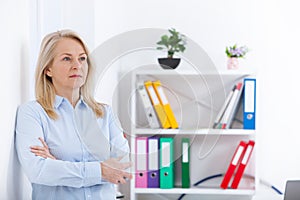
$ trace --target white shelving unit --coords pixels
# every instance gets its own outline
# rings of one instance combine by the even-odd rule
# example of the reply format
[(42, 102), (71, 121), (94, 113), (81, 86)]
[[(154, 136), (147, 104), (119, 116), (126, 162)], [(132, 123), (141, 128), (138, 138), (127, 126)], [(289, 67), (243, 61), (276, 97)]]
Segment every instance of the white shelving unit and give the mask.
[[(206, 177), (221, 173), (225, 173), (231, 160), (236, 147), (241, 140), (255, 140), (256, 130), (244, 130), (242, 121), (235, 120), (231, 129), (212, 129), (215, 118), (227, 95), (237, 81), (247, 77), (255, 77), (255, 73), (235, 70), (217, 71), (209, 71), (201, 72), (197, 70), (163, 70), (158, 66), (149, 68), (139, 69), (132, 73), (132, 91), (134, 91), (131, 100), (132, 128), (131, 126), (132, 135), (130, 143), (133, 154), (132, 159), (135, 163), (134, 149), (136, 136), (149, 136), (174, 137), (175, 188), (171, 189), (149, 188), (135, 188), (135, 177), (133, 177), (130, 186), (130, 200), (143, 199), (178, 199), (181, 194), (188, 194), (182, 199), (236, 199), (240, 200), (245, 199), (252, 199), (258, 185), (255, 150), (252, 155), (251, 159), (246, 168), (245, 174), (253, 175), (252, 179), (243, 177), (238, 189), (221, 189), (220, 186), (223, 177), (221, 177), (209, 180), (197, 186), (193, 186), (193, 184)], [(179, 125), (179, 129), (150, 129), (148, 125), (141, 100), (136, 90), (137, 81), (149, 81), (160, 80)], [(191, 188), (181, 188), (181, 162), (180, 158), (181, 154), (180, 144), (183, 137), (189, 137), (191, 142), (190, 153), (190, 172)], [(237, 118), (243, 116), (240, 109), (237, 114)]]

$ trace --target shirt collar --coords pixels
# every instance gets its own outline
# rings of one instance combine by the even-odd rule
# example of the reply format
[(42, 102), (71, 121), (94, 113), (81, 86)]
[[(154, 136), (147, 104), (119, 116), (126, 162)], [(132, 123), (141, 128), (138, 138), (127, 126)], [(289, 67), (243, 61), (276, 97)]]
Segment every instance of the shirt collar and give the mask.
[[(57, 95), (56, 94), (55, 99), (54, 108), (56, 109), (65, 101), (67, 101), (64, 97)], [(80, 96), (80, 98), (77, 104), (78, 105), (82, 105), (80, 104), (87, 106), (86, 102), (84, 101), (82, 96)]]
[(80, 105), (86, 105), (84, 106), (88, 107), (87, 103), (85, 102), (82, 96), (80, 96), (80, 98), (77, 104)]
[(60, 96), (56, 95), (55, 97), (55, 101), (54, 106), (56, 110), (62, 103), (64, 98)]

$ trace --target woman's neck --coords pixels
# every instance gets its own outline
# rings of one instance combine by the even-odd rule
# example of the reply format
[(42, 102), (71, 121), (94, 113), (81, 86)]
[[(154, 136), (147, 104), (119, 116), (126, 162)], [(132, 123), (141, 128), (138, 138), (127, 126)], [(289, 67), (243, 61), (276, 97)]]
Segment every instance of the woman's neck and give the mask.
[(56, 94), (65, 98), (70, 102), (73, 107), (75, 107), (77, 103), (80, 98), (79, 89), (77, 90), (65, 91), (61, 92), (63, 91), (56, 91)]

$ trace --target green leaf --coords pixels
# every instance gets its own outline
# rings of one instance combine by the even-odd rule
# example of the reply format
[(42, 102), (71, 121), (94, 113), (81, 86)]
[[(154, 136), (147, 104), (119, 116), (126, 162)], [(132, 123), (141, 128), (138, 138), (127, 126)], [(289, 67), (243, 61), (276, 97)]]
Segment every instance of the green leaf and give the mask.
[[(170, 36), (166, 35), (161, 36), (161, 39), (158, 43), (157, 41), (157, 45), (165, 46), (165, 47), (168, 51), (169, 58), (170, 57), (172, 57), (175, 52), (182, 52), (185, 50), (186, 40), (185, 36), (181, 34), (173, 28), (172, 28), (168, 30), (171, 35)], [(156, 48), (160, 50), (165, 49), (162, 47)]]
[(173, 35), (178, 35), (178, 33), (174, 28), (170, 28), (172, 29), (169, 29), (169, 32)]
[(178, 45), (179, 50), (182, 52), (186, 51), (185, 50), (185, 47), (182, 45)]

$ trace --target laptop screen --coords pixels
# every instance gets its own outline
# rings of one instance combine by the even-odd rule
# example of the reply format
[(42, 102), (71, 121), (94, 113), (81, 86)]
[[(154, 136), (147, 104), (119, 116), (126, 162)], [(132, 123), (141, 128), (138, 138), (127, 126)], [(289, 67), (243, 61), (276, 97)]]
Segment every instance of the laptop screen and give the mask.
[(284, 199), (285, 200), (300, 200), (300, 180), (290, 180), (288, 181), (287, 181), (285, 190)]

